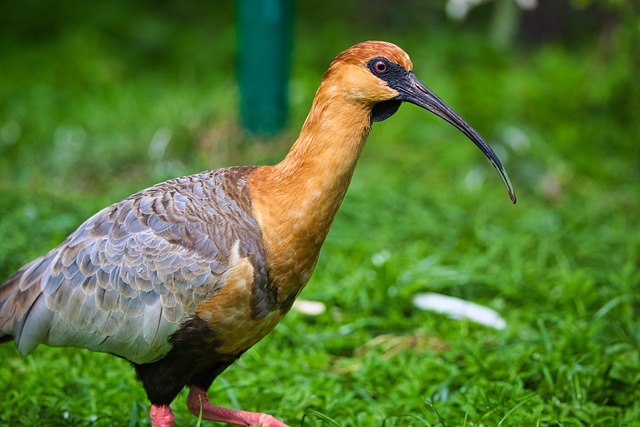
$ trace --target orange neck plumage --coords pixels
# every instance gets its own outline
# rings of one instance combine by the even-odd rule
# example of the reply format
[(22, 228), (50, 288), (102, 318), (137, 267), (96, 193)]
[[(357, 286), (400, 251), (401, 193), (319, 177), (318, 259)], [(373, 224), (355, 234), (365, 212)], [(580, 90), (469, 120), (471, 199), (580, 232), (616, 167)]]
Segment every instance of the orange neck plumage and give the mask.
[(278, 300), (282, 301), (294, 294), (298, 294), (309, 279), (317, 261), (318, 254), (349, 185), (359, 156), (369, 134), (371, 106), (356, 102), (349, 102), (341, 96), (339, 86), (326, 75), (316, 95), (313, 105), (297, 140), (284, 160), (276, 165), (258, 168), (249, 178), (254, 214), (261, 227), (270, 277), (278, 290)]

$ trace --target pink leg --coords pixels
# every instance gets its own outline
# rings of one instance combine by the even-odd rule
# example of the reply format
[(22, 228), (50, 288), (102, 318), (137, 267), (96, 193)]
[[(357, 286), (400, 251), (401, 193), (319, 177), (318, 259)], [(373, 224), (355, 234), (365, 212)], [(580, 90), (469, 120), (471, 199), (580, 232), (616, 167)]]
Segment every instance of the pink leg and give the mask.
[(210, 403), (208, 399), (205, 391), (197, 387), (192, 387), (187, 397), (187, 407), (195, 416), (199, 416), (202, 409), (202, 419), (228, 423), (241, 426), (258, 427), (289, 427), (269, 414), (251, 412), (220, 407)]
[(169, 405), (152, 405), (150, 412), (150, 416), (152, 424), (152, 427), (173, 427), (175, 418)]

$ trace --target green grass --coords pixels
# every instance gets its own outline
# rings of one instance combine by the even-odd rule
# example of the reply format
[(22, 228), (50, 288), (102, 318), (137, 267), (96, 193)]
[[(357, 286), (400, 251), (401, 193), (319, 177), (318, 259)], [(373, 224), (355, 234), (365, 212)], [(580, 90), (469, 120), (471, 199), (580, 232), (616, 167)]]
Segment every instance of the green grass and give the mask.
[[(638, 34), (633, 19), (623, 20), (606, 41), (587, 35), (577, 44), (520, 45), (518, 51), (501, 53), (490, 48), (479, 29), (462, 29), (440, 24), (425, 30), (372, 29), (363, 22), (347, 28), (338, 21), (312, 35), (304, 30), (319, 12), (300, 10), (292, 82), (292, 121), (282, 135), (270, 141), (251, 141), (237, 127), (237, 94), (233, 84), (233, 27), (215, 13), (173, 18), (175, 11), (111, 10), (106, 6), (95, 22), (40, 29), (49, 37), (2, 34), (0, 95), (0, 278), (6, 278), (24, 263), (55, 246), (93, 212), (141, 188), (170, 177), (228, 164), (277, 162), (294, 139), (324, 69), (337, 52), (359, 40), (382, 37), (399, 43), (413, 56), (416, 74), (485, 136), (505, 162), (520, 201), (512, 207), (497, 175), (470, 142), (447, 124), (408, 104), (388, 121), (376, 124), (313, 276), (301, 298), (323, 301), (329, 310), (315, 318), (294, 311), (267, 337), (224, 373), (208, 393), (215, 404), (269, 412), (293, 426), (640, 426), (640, 227), (639, 83)], [(0, 425), (149, 426), (148, 402), (128, 363), (116, 357), (75, 349), (40, 348), (24, 359), (11, 344), (0, 345)], [(507, 320), (507, 329), (500, 331), (416, 309), (410, 301), (417, 292), (438, 292), (493, 307)], [(200, 425), (184, 406), (184, 391), (173, 404), (178, 425)], [(153, 137), (171, 137), (165, 151), (149, 150)]]

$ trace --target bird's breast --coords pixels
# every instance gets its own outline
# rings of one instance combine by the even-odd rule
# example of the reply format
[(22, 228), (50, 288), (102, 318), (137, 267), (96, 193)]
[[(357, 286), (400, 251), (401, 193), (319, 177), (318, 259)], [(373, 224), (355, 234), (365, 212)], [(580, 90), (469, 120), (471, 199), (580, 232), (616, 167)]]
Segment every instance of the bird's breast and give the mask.
[(337, 210), (343, 198), (351, 176), (351, 169), (341, 174), (332, 170), (327, 176), (310, 168), (300, 167), (294, 172), (281, 172), (287, 167), (281, 163), (275, 167), (261, 167), (249, 176), (253, 215), (261, 230), (266, 266), (277, 293), (278, 302), (286, 305), (285, 301), (292, 302), (307, 283), (315, 267), (321, 248)]
[(268, 279), (263, 272), (257, 271), (250, 256), (241, 256), (239, 250), (239, 240), (234, 245), (229, 262), (231, 267), (223, 278), (223, 283), (217, 293), (210, 298), (198, 304), (196, 308), (196, 315), (207, 323), (208, 327), (214, 334), (214, 339), (217, 344), (216, 352), (223, 354), (237, 354), (246, 350), (255, 344), (265, 336), (274, 328), (284, 315), (272, 301), (264, 301), (272, 298), (271, 293), (263, 291), (264, 284)]

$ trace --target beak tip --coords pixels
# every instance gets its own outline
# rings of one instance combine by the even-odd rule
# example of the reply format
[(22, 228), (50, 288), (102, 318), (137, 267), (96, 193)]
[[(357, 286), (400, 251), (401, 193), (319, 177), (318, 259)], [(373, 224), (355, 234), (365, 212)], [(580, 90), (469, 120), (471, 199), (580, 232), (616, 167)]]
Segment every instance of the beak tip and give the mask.
[(499, 173), (502, 178), (512, 204), (516, 204), (517, 198), (515, 192), (511, 183), (508, 175), (506, 171), (502, 165), (497, 158), (493, 159), (497, 161), (494, 164)]

